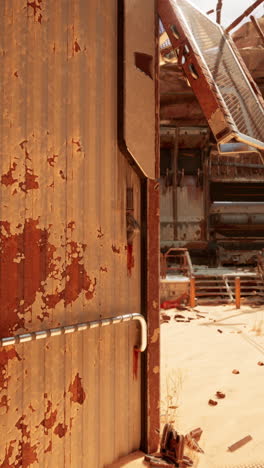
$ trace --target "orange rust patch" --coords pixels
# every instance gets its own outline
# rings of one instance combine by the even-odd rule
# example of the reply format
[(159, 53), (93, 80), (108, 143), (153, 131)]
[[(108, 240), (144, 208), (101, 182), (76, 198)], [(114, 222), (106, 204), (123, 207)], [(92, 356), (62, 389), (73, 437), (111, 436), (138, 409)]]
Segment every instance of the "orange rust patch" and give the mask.
[(55, 247), (48, 243), (48, 234), (47, 230), (38, 228), (38, 220), (29, 219), (25, 221), (23, 232), (19, 234), (10, 235), (10, 226), (9, 224), (7, 235), (0, 233), (0, 243), (1, 255), (0, 272), (2, 280), (0, 284), (1, 308), (1, 316), (0, 333), (2, 337), (6, 336), (20, 328), (24, 328), (25, 324), (24, 318), (20, 315), (31, 309), (30, 308), (35, 301), (36, 293), (42, 289), (41, 283), (45, 280), (48, 274)]
[[(9, 360), (18, 359), (20, 362), (21, 358), (20, 357), (14, 348), (11, 348), (7, 349), (2, 349), (0, 352), (0, 392), (6, 389), (7, 389), (8, 382), (10, 378), (8, 375), (7, 368)], [(3, 397), (2, 398), (1, 402), (4, 402)]]
[[(85, 291), (87, 300), (93, 299), (96, 286), (96, 278), (91, 279), (88, 275), (82, 262), (85, 245), (75, 242), (66, 243), (69, 249), (68, 256), (68, 264), (59, 276), (59, 264), (61, 257), (55, 255), (57, 249), (49, 241), (49, 233), (47, 229), (39, 229), (37, 220), (27, 219), (24, 225), (23, 232), (11, 236), (10, 225), (7, 221), (0, 222), (0, 245), (1, 255), (0, 272), (2, 280), (0, 284), (1, 308), (1, 316), (0, 333), (2, 337), (10, 335), (20, 328), (25, 328), (24, 314), (30, 310), (35, 300), (37, 292), (42, 293), (42, 315), (37, 316), (40, 321), (49, 316), (48, 309), (53, 308), (63, 299), (66, 306), (75, 301), (81, 292)], [(63, 290), (57, 290), (52, 294), (45, 294), (45, 283), (48, 278), (60, 279), (67, 279)]]
[(33, 170), (26, 167), (25, 177), (25, 181), (19, 183), (19, 186), (22, 191), (26, 193), (30, 190), (37, 189), (39, 188), (39, 185), (37, 181), (35, 180), (39, 177), (33, 173)]
[(26, 417), (25, 415), (22, 415), (20, 419), (17, 421), (16, 425), (17, 429), (21, 431), (21, 437), (18, 444), (18, 452), (15, 458), (15, 462), (14, 467), (17, 468), (26, 468), (32, 464), (39, 461), (38, 460), (36, 451), (37, 447), (36, 443), (33, 447), (30, 443), (30, 431), (24, 421)]
[(56, 421), (57, 415), (57, 410), (52, 411), (52, 403), (49, 399), (47, 402), (47, 408), (44, 414), (44, 418), (41, 422), (40, 424), (44, 427), (44, 432), (47, 436), (49, 430), (53, 427)]
[(50, 439), (48, 447), (44, 450), (44, 453), (47, 453), (52, 451), (52, 442)]
[(9, 444), (8, 449), (6, 446), (5, 457), (3, 461), (0, 466), (0, 468), (14, 468), (15, 465), (13, 463), (12, 466), (9, 462), (9, 461), (12, 456), (14, 449), (14, 445), (16, 442), (16, 440), (12, 440)]
[(1, 179), (1, 183), (6, 186), (8, 186), (13, 184), (19, 179), (14, 179), (13, 174), (13, 173), (16, 169), (17, 165), (18, 164), (14, 162), (7, 173), (2, 175)]
[(82, 380), (79, 375), (79, 373), (77, 373), (73, 382), (73, 383), (70, 384), (69, 388), (69, 392), (73, 393), (72, 394), (70, 401), (78, 403), (81, 405), (83, 404), (86, 397), (86, 395), (82, 386), (81, 380)]
[(61, 438), (64, 437), (67, 431), (68, 427), (66, 424), (59, 423), (54, 430), (54, 434), (58, 435), (60, 439)]

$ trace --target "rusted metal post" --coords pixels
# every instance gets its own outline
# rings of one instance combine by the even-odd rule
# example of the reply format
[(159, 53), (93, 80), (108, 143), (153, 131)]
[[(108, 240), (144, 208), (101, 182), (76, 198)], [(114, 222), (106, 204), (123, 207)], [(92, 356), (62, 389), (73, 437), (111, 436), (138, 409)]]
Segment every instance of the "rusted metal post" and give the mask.
[(235, 295), (236, 305), (236, 309), (240, 309), (241, 303), (241, 290), (240, 277), (236, 277), (235, 280)]
[(195, 279), (192, 275), (190, 278), (190, 307), (193, 308), (195, 307)]
[(235, 27), (246, 17), (249, 16), (252, 11), (256, 8), (263, 3), (264, 0), (256, 0), (250, 7), (245, 10), (243, 14), (238, 17), (237, 19), (232, 22), (226, 30), (226, 32), (230, 32)]
[(177, 200), (177, 183), (178, 161), (178, 155), (179, 129), (176, 129), (175, 132), (174, 146), (173, 157), (172, 167), (173, 173), (173, 210), (174, 240), (177, 240), (178, 234), (177, 223), (178, 219)]
[(219, 25), (221, 22), (221, 13), (223, 4), (222, 0), (218, 0), (218, 2), (216, 8), (216, 21)]
[(254, 26), (257, 31), (257, 32), (259, 36), (262, 40), (263, 46), (264, 44), (264, 34), (256, 18), (252, 15), (251, 14), (250, 19)]

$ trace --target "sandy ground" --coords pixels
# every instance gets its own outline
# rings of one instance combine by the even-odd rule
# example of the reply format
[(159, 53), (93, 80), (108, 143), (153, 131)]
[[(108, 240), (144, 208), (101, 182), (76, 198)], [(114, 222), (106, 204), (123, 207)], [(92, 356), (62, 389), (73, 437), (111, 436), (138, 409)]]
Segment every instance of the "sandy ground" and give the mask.
[[(204, 317), (197, 318), (196, 312), (172, 310), (162, 312), (170, 317), (170, 322), (161, 324), (161, 423), (171, 422), (179, 433), (184, 434), (197, 427), (201, 427), (203, 431), (200, 444), (205, 454), (185, 453), (195, 459), (195, 467), (208, 468), (244, 465), (251, 462), (263, 462), (259, 466), (264, 466), (264, 366), (257, 365), (259, 361), (264, 361), (264, 307), (258, 308), (243, 306), (240, 310), (236, 310), (233, 305), (215, 306), (201, 306), (194, 309)], [(228, 447), (247, 435), (251, 435), (253, 439), (243, 447), (232, 453), (228, 451)], [(175, 314), (196, 318), (187, 323), (175, 322)], [(217, 390), (225, 393), (226, 397), (220, 400), (215, 397)], [(209, 398), (218, 402), (217, 406), (208, 405)], [(239, 374), (232, 374), (233, 369), (239, 370)]]

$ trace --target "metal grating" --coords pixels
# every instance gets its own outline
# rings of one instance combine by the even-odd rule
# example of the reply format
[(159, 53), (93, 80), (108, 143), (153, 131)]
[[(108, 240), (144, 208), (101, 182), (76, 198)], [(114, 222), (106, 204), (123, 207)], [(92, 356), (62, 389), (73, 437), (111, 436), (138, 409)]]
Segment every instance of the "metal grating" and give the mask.
[[(259, 96), (255, 87), (253, 88), (248, 76), (241, 64), (241, 60), (234, 49), (230, 40), (224, 33), (221, 27), (186, 0), (168, 0), (167, 2), (161, 1), (162, 8), (160, 9), (161, 19), (174, 47), (185, 42), (191, 50), (185, 60), (190, 62), (190, 56), (194, 55), (200, 65), (198, 69), (199, 80), (204, 79), (209, 83), (208, 90), (213, 93), (225, 118), (227, 131), (221, 133), (212, 128), (218, 143), (230, 141), (234, 139), (262, 149), (264, 148), (264, 114), (263, 101)], [(206, 105), (204, 97), (199, 96), (199, 89), (193, 89), (204, 111)], [(175, 24), (179, 35), (178, 42), (173, 36), (171, 31)], [(165, 3), (169, 4), (171, 8), (167, 17)], [(183, 66), (188, 77), (188, 67)], [(192, 79), (190, 82), (193, 86)]]

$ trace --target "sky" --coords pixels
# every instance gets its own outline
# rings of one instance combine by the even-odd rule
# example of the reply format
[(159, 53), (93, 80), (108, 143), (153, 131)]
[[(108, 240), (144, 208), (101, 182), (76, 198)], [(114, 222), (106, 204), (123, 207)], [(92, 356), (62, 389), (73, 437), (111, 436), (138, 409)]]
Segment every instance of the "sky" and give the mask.
[[(239, 16), (251, 5), (256, 1), (254, 0), (223, 0), (222, 15), (222, 26), (227, 27), (235, 19)], [(202, 11), (206, 12), (212, 9), (215, 9), (217, 4), (217, 0), (191, 0), (192, 3), (199, 7)], [(257, 17), (264, 15), (264, 3), (257, 8), (256, 8), (252, 14)], [(215, 20), (215, 13), (209, 16)]]

